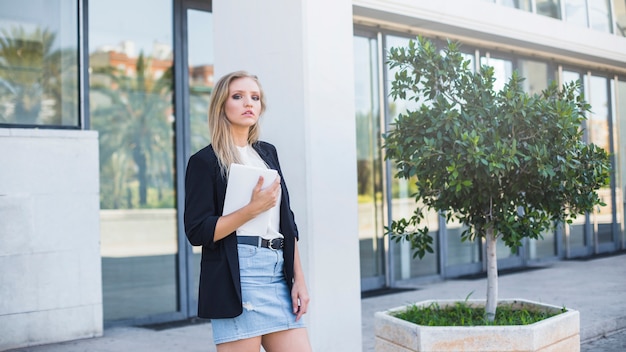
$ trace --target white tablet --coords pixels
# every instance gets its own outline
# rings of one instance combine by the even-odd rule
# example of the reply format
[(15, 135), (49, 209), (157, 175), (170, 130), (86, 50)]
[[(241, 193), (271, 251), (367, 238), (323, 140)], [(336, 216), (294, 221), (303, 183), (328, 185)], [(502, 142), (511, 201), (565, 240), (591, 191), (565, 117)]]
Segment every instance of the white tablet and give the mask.
[[(263, 183), (262, 188), (268, 187), (276, 178), (278, 174), (276, 170), (249, 166), (238, 164), (231, 164), (230, 166), (224, 204), (223, 215), (227, 215), (243, 207), (249, 203), (251, 198), (252, 192), (257, 183), (260, 176), (263, 176)], [(264, 212), (242, 225), (238, 230), (242, 230), (248, 233), (257, 234), (261, 236), (265, 235), (267, 231), (270, 217), (270, 210)]]

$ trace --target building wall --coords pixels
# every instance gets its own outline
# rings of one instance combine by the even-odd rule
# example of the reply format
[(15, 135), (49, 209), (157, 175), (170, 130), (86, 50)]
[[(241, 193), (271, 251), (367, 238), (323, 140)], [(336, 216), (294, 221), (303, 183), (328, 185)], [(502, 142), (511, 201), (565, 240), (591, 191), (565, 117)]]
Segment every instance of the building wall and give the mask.
[(0, 269), (0, 350), (19, 347), (103, 335), (99, 223), (98, 144), (96, 131), (81, 131), (0, 128)]
[(474, 45), (549, 58), (554, 58), (561, 62), (582, 65), (590, 65), (594, 68), (609, 69), (618, 73), (625, 73), (626, 53), (626, 38), (616, 35), (587, 28), (560, 20), (491, 3), (480, 1), (457, 0), (425, 1), (397, 0), (393, 1), (379, 0), (354, 0), (354, 23), (392, 29), (408, 33), (455, 39)]

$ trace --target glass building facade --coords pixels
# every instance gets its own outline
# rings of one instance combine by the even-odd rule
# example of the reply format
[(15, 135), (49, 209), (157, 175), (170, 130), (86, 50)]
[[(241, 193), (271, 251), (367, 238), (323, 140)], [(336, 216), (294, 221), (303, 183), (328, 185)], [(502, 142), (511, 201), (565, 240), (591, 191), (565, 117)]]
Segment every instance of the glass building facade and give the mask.
[[(89, 5), (89, 81), (90, 128), (98, 130), (100, 137), (102, 273), (104, 316), (105, 322), (166, 320), (195, 315), (196, 308), (200, 247), (189, 248), (181, 228), (181, 178), (187, 157), (209, 143), (206, 114), (213, 83), (213, 36), (211, 2), (159, 0), (116, 1), (90, 0)], [(150, 7), (150, 15), (143, 19), (140, 26), (135, 25), (136, 14)], [(113, 21), (102, 13), (125, 7)], [(184, 45), (176, 46), (175, 37), (185, 32)]]
[[(382, 161), (381, 151), (372, 152), (383, 143), (381, 135), (398, 114), (403, 112), (415, 102), (394, 101), (389, 98), (390, 81), (395, 73), (385, 66), (385, 54), (393, 47), (408, 45), (409, 40), (415, 39), (415, 33), (404, 33), (399, 29), (380, 30), (381, 26), (356, 24), (354, 37), (355, 59), (357, 142), (359, 146), (358, 175), (362, 289), (374, 289), (389, 286), (403, 286), (430, 280), (434, 277), (451, 278), (484, 273), (484, 243), (461, 241), (462, 224), (446, 223), (444, 218), (433, 213), (427, 219), (433, 242), (434, 253), (429, 253), (421, 260), (414, 260), (408, 243), (396, 243), (383, 238), (375, 226), (380, 223), (387, 224), (390, 220), (410, 216), (416, 207), (411, 196), (411, 183), (393, 178), (395, 172), (391, 163)], [(477, 70), (480, 65), (493, 66), (495, 73), (495, 88), (502, 87), (515, 69), (524, 78), (524, 89), (530, 93), (539, 93), (553, 81), (562, 82), (581, 81), (584, 96), (593, 108), (583, 126), (586, 142), (595, 144), (607, 150), (612, 156), (611, 186), (598, 191), (606, 206), (599, 207), (592, 213), (579, 217), (571, 224), (561, 224), (552, 232), (543, 233), (540, 240), (525, 239), (515, 254), (501, 242), (497, 243), (498, 268), (503, 269), (515, 269), (544, 262), (621, 251), (624, 245), (624, 200), (622, 194), (624, 183), (624, 139), (620, 139), (624, 126), (624, 88), (626, 78), (624, 72), (594, 69), (592, 63), (577, 65), (559, 61), (541, 52), (498, 50), (495, 45), (476, 46), (472, 41), (464, 43), (462, 39), (457, 39), (472, 67)], [(614, 12), (610, 11), (609, 1), (487, 1), (500, 5), (576, 23), (592, 30), (623, 35), (619, 30), (619, 13), (624, 4), (616, 4)], [(432, 37), (442, 48), (446, 44), (439, 34)], [(361, 151), (370, 148), (369, 154)], [(617, 14), (612, 22), (612, 13)]]
[[(196, 314), (199, 249), (189, 247), (182, 228), (183, 178), (187, 157), (210, 142), (205, 116), (214, 81), (214, 32), (211, 0), (26, 0), (22, 1), (0, 1), (0, 128), (87, 129), (99, 132), (100, 208), (101, 252), (104, 320), (107, 325), (162, 322), (192, 317)], [(376, 17), (354, 23), (354, 76), (357, 189), (361, 290), (367, 291), (440, 278), (452, 278), (484, 272), (483, 243), (460, 241), (463, 224), (445, 222), (440, 214), (433, 212), (427, 218), (435, 252), (415, 261), (408, 244), (391, 242), (382, 232), (391, 219), (410, 215), (414, 211), (412, 182), (395, 179), (392, 165), (384, 159), (381, 135), (398, 114), (413, 107), (408, 101), (393, 101), (388, 94), (394, 72), (386, 66), (386, 53), (391, 47), (406, 45), (417, 33), (439, 39), (446, 37), (445, 27), (436, 33), (399, 26), (378, 26)], [(612, 156), (611, 186), (599, 191), (606, 205), (536, 240), (526, 240), (515, 254), (501, 244), (498, 251), (500, 269), (519, 268), (543, 262), (617, 252), (624, 249), (624, 188), (626, 184), (626, 72), (591, 62), (561, 60), (534, 48), (507, 51), (485, 40), (462, 42), (463, 53), (476, 69), (481, 65), (494, 66), (497, 86), (502, 86), (515, 69), (525, 77), (524, 90), (535, 94), (552, 82), (580, 81), (592, 109), (584, 126), (586, 141), (604, 147)], [(626, 36), (626, 1), (599, 0), (524, 1), (486, 0), (513, 17), (518, 10), (526, 15), (542, 16), (618, 37)]]

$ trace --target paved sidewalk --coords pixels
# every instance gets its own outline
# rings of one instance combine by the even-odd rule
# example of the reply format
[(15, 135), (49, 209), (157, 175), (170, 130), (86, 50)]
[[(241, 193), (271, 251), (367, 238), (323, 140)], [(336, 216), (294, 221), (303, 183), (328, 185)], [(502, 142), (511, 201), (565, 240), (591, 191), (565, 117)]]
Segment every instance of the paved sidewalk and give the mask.
[[(614, 256), (584, 260), (572, 260), (555, 262), (539, 268), (499, 276), (499, 298), (520, 298), (574, 309), (580, 311), (581, 341), (581, 352), (626, 352), (626, 253)], [(162, 330), (157, 330), (138, 327), (121, 327), (106, 329), (104, 337), (12, 350), (16, 352), (96, 352), (143, 351), (158, 352), (162, 351), (215, 352), (212, 342), (210, 324), (203, 323)], [(464, 299), (471, 292), (471, 298), (485, 298), (486, 278), (470, 280), (455, 280), (417, 285), (409, 291), (362, 299), (363, 352), (374, 352), (374, 313), (409, 303), (427, 299)], [(347, 351), (318, 351), (323, 352), (351, 352)]]
[(581, 345), (581, 352), (621, 352), (626, 351), (626, 328), (619, 331), (600, 338), (589, 341)]

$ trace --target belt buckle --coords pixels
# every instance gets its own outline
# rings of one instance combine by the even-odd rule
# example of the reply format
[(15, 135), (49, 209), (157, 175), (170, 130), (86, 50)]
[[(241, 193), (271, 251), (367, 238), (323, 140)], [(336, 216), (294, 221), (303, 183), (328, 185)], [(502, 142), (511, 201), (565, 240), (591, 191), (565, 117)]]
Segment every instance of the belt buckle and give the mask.
[[(272, 250), (279, 250), (280, 248), (281, 247), (275, 248), (273, 246), (273, 242), (275, 239), (271, 240), (269, 240), (268, 243), (268, 248)], [(278, 240), (280, 240), (279, 238)]]

